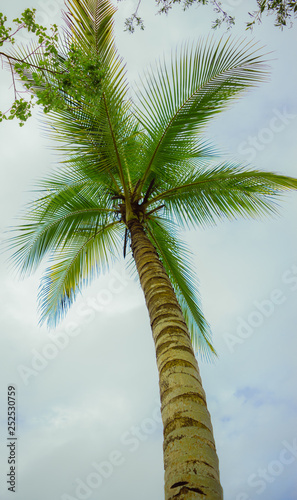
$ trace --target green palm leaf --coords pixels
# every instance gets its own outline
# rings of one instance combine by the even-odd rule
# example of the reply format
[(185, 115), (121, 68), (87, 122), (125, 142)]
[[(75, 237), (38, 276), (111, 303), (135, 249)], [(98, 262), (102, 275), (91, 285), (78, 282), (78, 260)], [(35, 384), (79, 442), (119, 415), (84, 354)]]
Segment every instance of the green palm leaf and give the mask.
[(217, 220), (222, 218), (253, 217), (269, 213), (277, 213), (276, 201), (283, 191), (297, 188), (297, 179), (271, 173), (245, 169), (235, 164), (228, 163), (205, 169), (200, 169), (187, 175), (181, 175), (179, 181), (172, 185), (165, 191), (152, 198), (147, 205), (160, 203), (164, 203), (169, 217), (174, 217), (184, 226), (213, 224)]
[(47, 270), (40, 284), (39, 299), (39, 303), (41, 316), (40, 321), (42, 324), (46, 320), (49, 327), (54, 327), (58, 322), (62, 320), (75, 299), (77, 293), (83, 287), (88, 285), (94, 278), (108, 270), (109, 266), (119, 255), (119, 245), (120, 241), (119, 234), (121, 230), (119, 222), (114, 222), (97, 229), (95, 234), (87, 238), (82, 234), (78, 235), (69, 243), (60, 250), (54, 252), (52, 259), (53, 263)]
[(115, 49), (114, 45), (113, 26), (113, 17), (116, 10), (110, 1), (94, 0), (66, 0), (66, 6), (69, 10), (64, 14), (68, 29), (68, 36), (75, 39), (87, 52), (92, 48), (106, 60), (110, 57), (110, 53), (114, 56)]
[(107, 226), (113, 217), (112, 201), (108, 195), (97, 189), (93, 184), (91, 190), (86, 188), (85, 184), (81, 185), (77, 184), (53, 189), (43, 197), (29, 205), (28, 210), (24, 217), (28, 222), (16, 228), (19, 234), (11, 239), (8, 243), (11, 248), (17, 248), (13, 257), (22, 274), (33, 272), (47, 254), (54, 251), (76, 243), (76, 239), (81, 235), (85, 238), (92, 239), (98, 228)]
[[(61, 39), (58, 57), (51, 56), (44, 65), (46, 47), (32, 44), (28, 53), (28, 48), (20, 48), (15, 52), (15, 56), (26, 61), (30, 65), (30, 69), (26, 70), (26, 85), (30, 86), (30, 91), (44, 102), (49, 92), (49, 100), (54, 97), (56, 104), (48, 119), (48, 130), (53, 138), (62, 143), (60, 150), (70, 154), (72, 159), (88, 158), (97, 170), (113, 177), (113, 189), (120, 193), (119, 183), (116, 178), (120, 178), (123, 189), (127, 191), (127, 178), (123, 150), (131, 134), (134, 135), (135, 122), (129, 109), (130, 105), (127, 93), (127, 85), (124, 66), (114, 46), (113, 31), (113, 17), (115, 10), (110, 1), (90, 0), (67, 0), (66, 4), (70, 10), (66, 15), (68, 30)], [(75, 80), (72, 85), (66, 83), (74, 63), (77, 72), (70, 77)], [(93, 78), (93, 71), (98, 69), (100, 74)], [(59, 62), (57, 68), (51, 61), (57, 62), (57, 57)], [(35, 81), (34, 73), (38, 76), (38, 85)]]
[(181, 159), (188, 148), (188, 142), (191, 137), (195, 137), (212, 117), (223, 109), (243, 91), (254, 86), (265, 78), (266, 74), (262, 58), (253, 44), (242, 41), (237, 43), (221, 39), (219, 43), (211, 42), (204, 46), (201, 41), (197, 46), (190, 49), (186, 46), (173, 57), (169, 68), (163, 61), (147, 73), (140, 89), (136, 114), (151, 138), (151, 146), (148, 152), (147, 165), (144, 177), (144, 181), (151, 170), (159, 172), (160, 166)]

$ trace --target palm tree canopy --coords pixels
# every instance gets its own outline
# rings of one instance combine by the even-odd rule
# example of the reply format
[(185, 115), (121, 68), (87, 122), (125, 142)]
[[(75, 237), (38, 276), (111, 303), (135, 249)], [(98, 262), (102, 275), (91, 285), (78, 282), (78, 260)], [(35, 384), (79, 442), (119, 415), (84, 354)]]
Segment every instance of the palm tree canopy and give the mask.
[[(263, 59), (255, 44), (220, 39), (185, 46), (173, 53), (170, 62), (161, 61), (144, 75), (132, 101), (125, 74), (125, 67), (115, 48), (113, 33), (113, 15), (115, 10), (109, 0), (66, 0), (67, 11), (65, 15), (67, 27), (62, 36), (59, 51), (60, 73), (41, 71), (40, 75), (47, 80), (38, 87), (29, 71), (26, 79), (37, 96), (46, 88), (55, 88), (64, 104), (47, 116), (48, 132), (56, 141), (63, 158), (59, 172), (49, 176), (38, 184), (42, 194), (28, 206), (24, 222), (18, 228), (18, 234), (11, 240), (15, 262), (23, 274), (33, 272), (45, 256), (49, 259), (49, 266), (42, 281), (39, 293), (41, 320), (53, 326), (64, 317), (79, 290), (105, 269), (125, 251), (128, 235), (127, 222), (138, 218), (156, 249), (174, 288), (190, 331), (195, 348), (206, 354), (213, 353), (209, 326), (200, 308), (196, 277), (190, 263), (190, 252), (178, 235), (179, 228), (204, 226), (225, 218), (252, 217), (276, 211), (275, 202), (283, 191), (297, 188), (297, 180), (272, 173), (253, 170), (236, 163), (218, 161), (211, 147), (201, 135), (209, 120), (229, 105), (245, 91), (265, 80), (267, 74)], [(37, 67), (40, 62), (41, 51), (35, 52), (26, 60)], [(76, 83), (69, 84), (69, 60), (77, 76)]]

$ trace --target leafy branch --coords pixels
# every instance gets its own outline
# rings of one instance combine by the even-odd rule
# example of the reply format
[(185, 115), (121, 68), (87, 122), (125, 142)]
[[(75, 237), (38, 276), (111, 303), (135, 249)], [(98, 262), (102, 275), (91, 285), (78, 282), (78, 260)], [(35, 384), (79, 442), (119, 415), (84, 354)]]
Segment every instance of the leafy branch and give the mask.
[[(247, 13), (250, 19), (250, 20), (246, 22), (246, 29), (252, 29), (256, 23), (261, 24), (263, 14), (275, 14), (275, 26), (282, 28), (288, 25), (292, 25), (292, 18), (296, 18), (297, 8), (297, 1), (279, 0), (256, 0), (257, 9), (252, 12)], [(222, 7), (223, 3), (217, 0), (155, 0), (159, 14), (168, 14), (174, 4), (182, 4), (183, 10), (187, 9), (194, 4), (199, 5), (212, 5), (213, 11), (220, 15), (212, 22), (212, 28), (216, 29), (224, 23), (228, 30), (235, 24), (235, 17), (232, 16)], [(125, 30), (133, 33), (135, 30), (135, 26), (140, 26), (141, 29), (144, 29), (144, 24), (143, 20), (138, 14), (139, 8), (142, 0), (138, 0), (137, 7), (134, 13), (125, 20)]]
[[(14, 30), (10, 27), (6, 25), (7, 21), (7, 17), (0, 13), (0, 48), (6, 43), (13, 45), (15, 44), (15, 36), (20, 30), (24, 29), (33, 34), (38, 41), (38, 45), (30, 54), (25, 57), (17, 57), (2, 51), (0, 53), (1, 60), (7, 62), (11, 73), (14, 92), (14, 102), (8, 111), (4, 112), (0, 112), (0, 122), (4, 120), (18, 118), (21, 127), (30, 116), (33, 105), (33, 86), (41, 83), (40, 80), (34, 77), (30, 84), (30, 76), (33, 76), (32, 70), (35, 69), (43, 73), (47, 72), (58, 73), (56, 64), (53, 64), (53, 70), (49, 66), (49, 60), (58, 55), (58, 51), (57, 47), (58, 41), (58, 29), (56, 24), (51, 26), (49, 35), (47, 28), (36, 23), (35, 18), (36, 9), (26, 9), (19, 18), (14, 19), (13, 22), (16, 26)], [(29, 100), (24, 99), (21, 95), (25, 91), (21, 91), (17, 88), (15, 75), (24, 82), (24, 86), (30, 95)], [(34, 57), (41, 48), (43, 52), (43, 58), (38, 65), (30, 61), (30, 57)], [(49, 58), (47, 63), (45, 58)]]
[(251, 29), (256, 23), (260, 24), (262, 20), (262, 16), (265, 12), (268, 14), (275, 14), (275, 26), (279, 27), (282, 29), (288, 25), (288, 21), (290, 21), (289, 25), (292, 26), (292, 18), (295, 18), (297, 14), (297, 1), (277, 0), (257, 0), (258, 10), (251, 13), (249, 11), (249, 16), (251, 17), (251, 21), (247, 23), (247, 29)]
[[(59, 49), (59, 43), (58, 29), (55, 24), (50, 27), (50, 31), (35, 22), (35, 9), (26, 9), (20, 17), (13, 20), (16, 25), (16, 30), (6, 26), (7, 17), (0, 13), (0, 47), (5, 43), (15, 44), (15, 34), (24, 28), (35, 36), (35, 43), (31, 44), (34, 48), (25, 56), (20, 49), (13, 54), (1, 50), (0, 55), (1, 59), (7, 63), (12, 76), (12, 84), (14, 92), (14, 102), (8, 111), (0, 113), (0, 121), (17, 118), (21, 127), (32, 114), (32, 109), (35, 104), (43, 106), (43, 111), (46, 113), (72, 107), (83, 100), (91, 101), (97, 98), (100, 91), (101, 82), (106, 72), (103, 63), (97, 54), (85, 54), (81, 48), (70, 42), (66, 56)], [(17, 80), (21, 81), (25, 90), (19, 90), (17, 86)], [(24, 98), (22, 94), (26, 94), (28, 98)]]
[(138, 11), (142, 0), (138, 0), (138, 3), (136, 8), (134, 12), (125, 21), (125, 27), (124, 31), (127, 31), (131, 33), (134, 33), (135, 29), (135, 25), (141, 29), (142, 30), (144, 30), (144, 23), (142, 19), (138, 14)]

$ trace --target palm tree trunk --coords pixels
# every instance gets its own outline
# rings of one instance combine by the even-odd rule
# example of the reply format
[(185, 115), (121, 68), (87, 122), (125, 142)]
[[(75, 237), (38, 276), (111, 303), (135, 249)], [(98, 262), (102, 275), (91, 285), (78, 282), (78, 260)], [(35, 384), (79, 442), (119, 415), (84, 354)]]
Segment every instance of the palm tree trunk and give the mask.
[(154, 247), (146, 235), (140, 222), (134, 219), (128, 222), (131, 237), (132, 249), (149, 314), (156, 350), (161, 402), (161, 410), (164, 433), (165, 500), (190, 500), (194, 499), (213, 500), (222, 500), (223, 494), (219, 478), (219, 468), (210, 417), (207, 407), (198, 367), (187, 327), (170, 281)]

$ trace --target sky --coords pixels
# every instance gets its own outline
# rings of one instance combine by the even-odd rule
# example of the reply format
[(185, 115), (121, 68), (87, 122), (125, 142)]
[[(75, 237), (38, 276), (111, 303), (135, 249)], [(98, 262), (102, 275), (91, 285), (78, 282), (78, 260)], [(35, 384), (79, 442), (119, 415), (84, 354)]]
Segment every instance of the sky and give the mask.
[[(139, 284), (126, 273), (124, 262), (118, 262), (110, 274), (101, 277), (82, 293), (61, 325), (54, 332), (38, 326), (37, 295), (41, 271), (21, 282), (8, 262), (8, 253), (0, 254), (0, 323), (1, 327), (0, 346), (0, 494), (1, 500), (9, 500), (13, 494), (7, 490), (8, 457), (11, 452), (7, 445), (7, 385), (16, 385), (18, 419), (16, 452), (17, 482), (16, 500), (115, 500), (122, 497), (131, 500), (163, 500), (162, 426), (160, 422), (158, 381), (154, 350), (148, 316)], [(225, 498), (229, 500), (297, 500), (296, 356), (297, 248), (296, 222), (297, 194), (291, 193), (279, 200), (279, 217), (256, 220), (227, 221), (214, 227), (184, 232), (183, 236), (191, 247), (199, 279), (203, 310), (212, 327), (214, 344), (220, 357), (213, 363), (199, 362), (214, 430)], [(178, 5), (168, 16), (157, 16), (153, 0), (143, 2), (140, 12), (145, 22), (145, 30), (131, 35), (123, 31), (124, 19), (131, 13), (136, 2), (124, 0), (118, 4), (115, 29), (118, 49), (126, 61), (129, 78), (132, 84), (144, 68), (185, 40), (193, 41), (209, 35), (254, 38), (270, 56), (270, 81), (250, 91), (214, 120), (205, 133), (227, 157), (256, 168), (297, 176), (296, 30), (297, 26), (282, 31), (273, 26), (273, 19), (269, 17), (251, 33), (244, 30), (247, 8), (252, 9), (255, 1), (228, 0), (223, 4), (237, 19), (237, 24), (227, 36), (224, 29), (212, 33), (210, 28), (214, 15), (209, 7), (193, 7), (184, 13)], [(1, 181), (0, 239), (5, 242), (25, 203), (31, 199), (35, 181), (56, 168), (57, 157), (43, 131), (41, 115), (36, 113), (22, 129), (14, 122), (0, 123)], [(38, 8), (39, 23), (59, 22), (62, 0), (32, 0), (30, 5)], [(9, 72), (0, 71), (0, 110), (10, 107), (13, 97)], [(16, 0), (0, 8), (12, 19), (29, 5), (22, 0)]]

